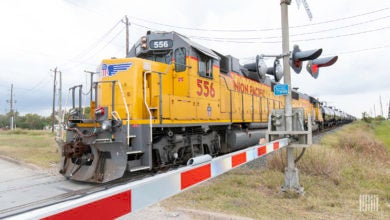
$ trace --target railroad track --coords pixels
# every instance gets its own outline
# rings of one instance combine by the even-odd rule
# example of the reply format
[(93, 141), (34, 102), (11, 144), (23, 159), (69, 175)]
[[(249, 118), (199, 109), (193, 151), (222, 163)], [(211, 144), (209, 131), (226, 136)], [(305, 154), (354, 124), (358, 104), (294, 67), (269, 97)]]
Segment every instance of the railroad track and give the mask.
[[(123, 178), (106, 183), (101, 184), (91, 183), (82, 183), (68, 180), (62, 176), (34, 175), (28, 176), (24, 178), (18, 178), (0, 182), (0, 184), (7, 183), (11, 184), (16, 180), (24, 182), (24, 184), (17, 184), (16, 186), (10, 187), (0, 191), (0, 204), (2, 204), (0, 208), (0, 219), (6, 218), (18, 214), (38, 209), (43, 207), (60, 203), (66, 201), (75, 199), (114, 187), (125, 184), (158, 174), (163, 173), (163, 171), (156, 173), (145, 172), (133, 173), (126, 173)], [(31, 195), (35, 194), (34, 192), (40, 191), (44, 188), (49, 189), (51, 188), (62, 189), (63, 193), (51, 196), (45, 196), (39, 199), (30, 200), (16, 205), (3, 207), (4, 202), (3, 197), (7, 194), (12, 194), (7, 197), (13, 197), (12, 195), (23, 194), (27, 193)], [(30, 178), (35, 180), (31, 182), (25, 181)]]

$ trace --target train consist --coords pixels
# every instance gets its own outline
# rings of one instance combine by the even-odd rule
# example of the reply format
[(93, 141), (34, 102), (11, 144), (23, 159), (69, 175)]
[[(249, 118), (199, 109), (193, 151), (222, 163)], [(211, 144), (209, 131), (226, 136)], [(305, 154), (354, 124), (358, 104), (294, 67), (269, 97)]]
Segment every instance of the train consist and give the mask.
[(340, 110), (333, 107), (329, 107), (327, 106), (321, 105), (321, 109), (323, 120), (321, 123), (321, 128), (327, 127), (331, 127), (347, 123), (348, 123), (353, 121), (357, 119), (355, 117), (344, 112)]
[[(284, 96), (274, 96), (273, 89), (277, 82), (259, 71), (255, 64), (240, 65), (239, 60), (231, 55), (226, 56), (198, 44), (175, 32), (148, 32), (132, 47), (127, 58), (103, 60), (99, 68), (100, 80), (94, 83), (93, 96), (91, 96), (90, 115), (81, 115), (81, 87), (72, 87), (73, 95), (73, 107), (66, 122), (66, 137), (59, 142), (62, 151), (60, 173), (73, 180), (92, 182), (106, 182), (120, 178), (127, 172), (160, 170), (184, 164), (188, 162), (202, 160), (258, 144), (260, 139), (264, 137), (268, 122), (268, 117), (272, 109), (284, 108)], [(312, 123), (314, 130), (352, 121), (353, 117), (335, 109), (323, 106), (317, 99), (297, 91), (292, 90), (293, 106), (303, 108), (305, 112), (305, 123)], [(79, 88), (79, 107), (75, 106), (75, 91)], [(310, 113), (311, 121), (306, 120)]]

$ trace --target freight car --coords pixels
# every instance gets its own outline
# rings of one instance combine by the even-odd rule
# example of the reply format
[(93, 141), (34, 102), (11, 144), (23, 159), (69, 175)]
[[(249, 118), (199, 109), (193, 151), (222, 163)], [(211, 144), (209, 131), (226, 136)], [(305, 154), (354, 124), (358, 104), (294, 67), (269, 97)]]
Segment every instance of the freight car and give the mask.
[[(142, 170), (157, 170), (185, 164), (192, 158), (203, 159), (234, 151), (257, 144), (265, 135), (269, 113), (273, 109), (284, 108), (284, 98), (273, 94), (273, 86), (278, 83), (258, 70), (258, 65), (255, 63), (242, 66), (237, 58), (229, 55), (224, 55), (198, 44), (186, 37), (175, 32), (148, 32), (132, 47), (127, 58), (103, 60), (98, 69), (100, 76), (99, 81), (95, 82), (90, 105), (91, 113), (88, 117), (81, 113), (81, 86), (71, 87), (73, 104), (66, 125), (66, 136), (59, 144), (62, 152), (60, 173), (73, 180), (92, 182), (106, 182), (123, 177), (124, 172), (134, 172)], [(311, 123), (316, 126), (327, 126), (334, 122), (326, 122), (328, 115), (315, 98), (293, 91), (293, 106), (305, 108), (306, 123)], [(79, 89), (79, 106), (75, 106), (75, 91)], [(312, 121), (307, 121), (307, 114), (312, 114)]]

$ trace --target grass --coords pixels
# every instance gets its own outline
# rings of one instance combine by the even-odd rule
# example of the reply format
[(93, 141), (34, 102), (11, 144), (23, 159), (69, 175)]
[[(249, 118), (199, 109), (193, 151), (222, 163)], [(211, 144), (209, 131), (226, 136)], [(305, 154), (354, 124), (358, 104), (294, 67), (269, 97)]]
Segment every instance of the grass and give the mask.
[(380, 121), (382, 122), (377, 122), (376, 126), (374, 128), (374, 132), (376, 137), (384, 143), (387, 147), (388, 153), (390, 153), (390, 121)]
[(19, 161), (36, 165), (42, 168), (49, 168), (53, 164), (57, 164), (60, 158), (60, 154), (56, 150), (56, 144), (54, 140), (54, 135), (47, 131), (34, 131), (17, 129), (12, 131), (0, 131), (0, 155), (12, 158)]
[[(297, 165), (300, 173), (300, 182), (305, 189), (305, 196), (300, 196), (290, 193), (280, 193), (280, 187), (284, 181), (284, 171), (285, 150), (280, 151), (269, 158), (267, 168), (252, 165), (239, 168), (167, 200), (167, 207), (184, 207), (244, 216), (256, 219), (390, 219), (390, 155), (387, 151), (388, 147), (386, 133), (390, 134), (389, 122), (385, 122), (368, 124), (363, 122), (356, 122), (342, 128), (335, 132), (322, 138), (321, 143), (308, 149)], [(359, 196), (363, 194), (374, 194), (379, 196), (379, 212), (359, 212)]]
[[(289, 193), (280, 193), (280, 187), (284, 181), (284, 149), (270, 156), (266, 169), (254, 161), (251, 165), (241, 167), (164, 201), (163, 205), (169, 209), (173, 207), (182, 207), (249, 217), (256, 219), (390, 219), (390, 134), (390, 125), (389, 121), (375, 122), (370, 123), (358, 122), (347, 125), (335, 132), (322, 138), (320, 143), (309, 148), (297, 165), (300, 171), (300, 182), (305, 189), (305, 196), (299, 196)], [(0, 131), (0, 154), (45, 168), (59, 161), (59, 157), (53, 135), (45, 131), (37, 131), (17, 130), (15, 131)], [(379, 212), (359, 212), (359, 198), (360, 194), (374, 194), (379, 196)]]

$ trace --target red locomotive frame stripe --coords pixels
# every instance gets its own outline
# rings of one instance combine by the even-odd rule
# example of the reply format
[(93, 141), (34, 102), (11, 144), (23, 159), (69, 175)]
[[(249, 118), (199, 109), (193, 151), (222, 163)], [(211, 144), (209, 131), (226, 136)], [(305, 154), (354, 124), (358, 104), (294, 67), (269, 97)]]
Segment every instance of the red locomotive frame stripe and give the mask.
[(241, 164), (246, 162), (247, 158), (246, 157), (246, 152), (242, 152), (242, 153), (232, 156), (232, 168), (233, 168)]
[(261, 156), (266, 154), (267, 152), (266, 146), (262, 146), (257, 149), (257, 154), (258, 152), (257, 156)]
[(187, 58), (194, 59), (192, 60), (198, 61), (198, 58), (193, 56), (187, 56)]
[(279, 142), (274, 142), (273, 145), (273, 150), (275, 150), (279, 149)]
[(132, 207), (131, 206), (131, 190), (129, 190), (100, 200), (87, 204), (65, 211), (42, 219), (49, 220), (54, 220), (83, 219), (114, 219), (127, 214), (131, 212)]
[(181, 190), (182, 190), (191, 186), (195, 184), (210, 178), (211, 176), (211, 164), (207, 164), (205, 165), (200, 167), (181, 173)]

